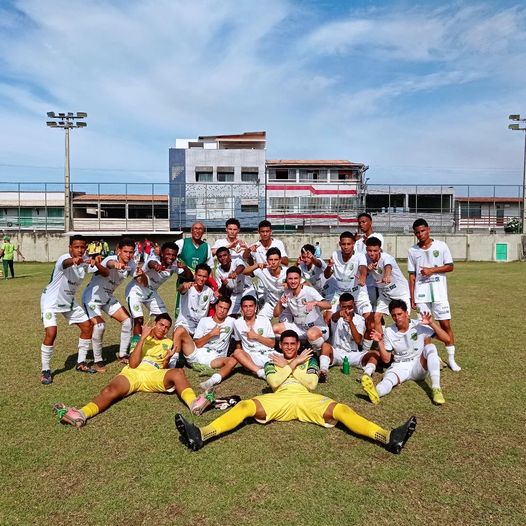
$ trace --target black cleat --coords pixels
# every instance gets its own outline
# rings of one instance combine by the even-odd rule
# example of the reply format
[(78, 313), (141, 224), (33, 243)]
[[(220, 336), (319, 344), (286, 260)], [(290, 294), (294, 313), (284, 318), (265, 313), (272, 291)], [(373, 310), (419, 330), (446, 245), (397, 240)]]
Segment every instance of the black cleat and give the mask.
[(408, 421), (399, 427), (392, 430), (390, 436), (388, 444), (386, 445), (386, 449), (390, 452), (394, 454), (399, 454), (407, 442), (414, 432), (416, 428), (417, 421), (415, 416), (411, 416)]
[(186, 446), (192, 450), (197, 451), (203, 447), (204, 443), (201, 434), (200, 429), (196, 426), (190, 422), (185, 419), (181, 414), (177, 413), (175, 416), (175, 424), (178, 431), (180, 435), (180, 441)]
[(318, 382), (321, 383), (327, 383), (328, 379), (328, 371), (322, 370), (320, 370), (319, 374), (319, 378)]

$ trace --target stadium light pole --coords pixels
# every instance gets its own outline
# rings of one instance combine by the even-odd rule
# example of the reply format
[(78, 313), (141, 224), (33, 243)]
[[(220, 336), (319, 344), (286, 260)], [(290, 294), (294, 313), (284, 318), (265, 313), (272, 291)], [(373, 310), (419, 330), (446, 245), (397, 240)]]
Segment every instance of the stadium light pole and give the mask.
[(522, 234), (526, 234), (526, 125), (521, 126), (519, 123), (526, 123), (526, 118), (521, 118), (520, 114), (513, 114), (509, 115), (509, 119), (517, 122), (513, 124), (509, 124), (508, 129), (516, 131), (524, 131), (524, 149), (523, 172), (523, 184), (522, 207)]
[(47, 112), (47, 117), (54, 120), (46, 121), (47, 126), (53, 128), (60, 128), (65, 130), (65, 157), (64, 180), (64, 194), (65, 198), (64, 209), (64, 221), (65, 231), (73, 231), (72, 216), (71, 196), (70, 187), (70, 153), (69, 130), (73, 128), (85, 128), (88, 124), (81, 120), (87, 117), (87, 113), (83, 112), (72, 113), (74, 112), (63, 113)]

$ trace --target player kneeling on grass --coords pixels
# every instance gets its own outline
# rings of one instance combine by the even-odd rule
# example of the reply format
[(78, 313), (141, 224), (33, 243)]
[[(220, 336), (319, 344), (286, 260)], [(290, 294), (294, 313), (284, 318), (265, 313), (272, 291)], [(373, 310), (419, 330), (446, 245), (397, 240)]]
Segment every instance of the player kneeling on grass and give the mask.
[(128, 365), (90, 402), (79, 410), (73, 407), (68, 407), (61, 403), (55, 405), (52, 410), (60, 418), (60, 422), (75, 427), (82, 427), (87, 420), (106, 410), (115, 402), (135, 392), (176, 392), (194, 414), (200, 414), (203, 406), (208, 406), (209, 402), (202, 396), (197, 397), (190, 385), (182, 369), (167, 369), (168, 362), (173, 352), (173, 341), (165, 337), (171, 326), (172, 320), (167, 313), (157, 315), (154, 326), (144, 326), (139, 342), (130, 356)]
[(379, 357), (379, 352), (373, 351), (360, 350), (366, 328), (364, 318), (358, 314), (354, 312), (354, 299), (351, 293), (345, 292), (339, 298), (339, 310), (332, 315), (332, 345), (323, 346), (319, 360), (320, 364), (320, 383), (324, 383), (327, 379), (329, 366), (341, 366), (346, 356), (350, 366), (363, 370), (366, 375), (370, 376), (375, 372)]
[(396, 386), (408, 380), (423, 381), (429, 374), (431, 381), (432, 399), (435, 404), (442, 405), (445, 401), (440, 385), (440, 362), (436, 346), (431, 343), (431, 337), (435, 336), (448, 346), (449, 336), (439, 323), (433, 320), (430, 313), (423, 313), (421, 320), (411, 320), (407, 311), (407, 304), (402, 300), (393, 300), (389, 305), (390, 314), (395, 323), (385, 329), (383, 336), (374, 330), (372, 336), (379, 343), (380, 355), (384, 363), (390, 363), (392, 357), (393, 364), (388, 368), (380, 382), (375, 386), (371, 378), (365, 374), (362, 378), (362, 386), (373, 404), (378, 404), (381, 397), (387, 395)]
[(202, 318), (198, 324), (193, 338), (185, 331), (177, 331), (174, 335), (174, 343), (175, 351), (183, 353), (188, 364), (192, 367), (198, 369), (198, 366), (205, 366), (215, 369), (220, 370), (213, 374), (210, 379), (200, 384), (202, 389), (208, 390), (231, 374), (237, 363), (236, 359), (227, 355), (234, 327), (234, 319), (227, 315), (232, 304), (231, 298), (219, 297), (214, 316)]
[(296, 420), (313, 423), (326, 427), (332, 427), (339, 421), (352, 432), (380, 442), (392, 453), (399, 453), (416, 428), (416, 417), (411, 417), (406, 423), (390, 432), (357, 414), (348, 406), (321, 395), (309, 392), (316, 388), (318, 381), (318, 369), (316, 360), (312, 357), (313, 349), (306, 349), (299, 355), (300, 341), (298, 336), (293, 330), (281, 333), (280, 345), (283, 355), (275, 353), (265, 367), (267, 372), (267, 381), (274, 392), (241, 401), (232, 409), (206, 426), (199, 428), (188, 421), (180, 414), (176, 414), (175, 423), (183, 443), (188, 447), (195, 451), (203, 447), (205, 441), (234, 429), (250, 416), (262, 424), (273, 420), (282, 421)]

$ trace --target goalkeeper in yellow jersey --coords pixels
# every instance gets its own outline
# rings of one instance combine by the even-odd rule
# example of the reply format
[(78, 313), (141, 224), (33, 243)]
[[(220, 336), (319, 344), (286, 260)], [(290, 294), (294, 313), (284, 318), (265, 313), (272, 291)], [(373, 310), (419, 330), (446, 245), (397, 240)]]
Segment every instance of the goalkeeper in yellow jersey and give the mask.
[(87, 420), (106, 410), (115, 402), (135, 392), (176, 392), (194, 414), (200, 414), (212, 402), (202, 394), (197, 397), (190, 385), (182, 369), (168, 369), (168, 363), (174, 352), (172, 339), (165, 338), (172, 324), (171, 318), (166, 312), (156, 316), (154, 326), (144, 325), (140, 340), (130, 356), (128, 365), (90, 402), (80, 409), (69, 407), (61, 403), (54, 405), (53, 410), (63, 424), (68, 424), (74, 427), (81, 427), (85, 425)]
[(274, 354), (271, 361), (266, 363), (265, 370), (267, 381), (274, 392), (239, 402), (235, 407), (206, 426), (200, 428), (188, 421), (180, 414), (176, 414), (175, 423), (183, 444), (195, 451), (203, 447), (205, 441), (236, 428), (247, 418), (251, 417), (262, 424), (273, 420), (282, 421), (296, 420), (313, 423), (327, 427), (333, 427), (339, 421), (355, 434), (365, 436), (384, 445), (388, 451), (398, 454), (415, 430), (417, 417), (412, 417), (402, 426), (389, 431), (355, 413), (348, 405), (337, 402), (320, 394), (310, 393), (317, 387), (319, 370), (316, 359), (312, 357), (313, 349), (306, 349), (299, 355), (300, 341), (298, 336), (292, 329), (282, 332), (280, 339), (280, 348), (284, 355)]

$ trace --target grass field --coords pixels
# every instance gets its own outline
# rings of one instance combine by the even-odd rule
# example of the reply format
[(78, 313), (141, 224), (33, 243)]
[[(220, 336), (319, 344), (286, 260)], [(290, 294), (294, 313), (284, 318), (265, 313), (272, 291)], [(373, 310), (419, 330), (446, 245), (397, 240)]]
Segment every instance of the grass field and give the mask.
[[(313, 425), (296, 423), (249, 424), (193, 453), (181, 446), (172, 421), (175, 412), (189, 413), (175, 395), (139, 393), (117, 404), (79, 430), (59, 425), (51, 414), (51, 405), (59, 400), (78, 407), (91, 399), (121, 368), (114, 360), (119, 326), (112, 321), (107, 324), (105, 356), (111, 362), (107, 373), (90, 376), (74, 372), (78, 330), (60, 323), (53, 365), (55, 376), (52, 386), (39, 385), (41, 329), (38, 299), (51, 271), (51, 264), (18, 264), (16, 280), (0, 281), (1, 372), (1, 459), (0, 524), (214, 525), (451, 524), (524, 524), (526, 515), (526, 395), (523, 360), (526, 313), (526, 268), (524, 264), (459, 263), (448, 279), (461, 373), (443, 372), (442, 383), (447, 403), (441, 407), (432, 406), (427, 390), (415, 383), (404, 384), (375, 407), (362, 396), (354, 371), (348, 378), (335, 369), (318, 391), (350, 404), (365, 416), (387, 426), (396, 426), (414, 413), (418, 418), (417, 431), (402, 454), (395, 457), (373, 443), (356, 437), (340, 428), (329, 430)], [(239, 372), (220, 386), (219, 392), (247, 397), (260, 393), (266, 384)], [(169, 281), (161, 291), (172, 307), (175, 285)], [(211, 410), (195, 421), (208, 424), (219, 412)], [(199, 377), (187, 369), (191, 384), (198, 385)]]

